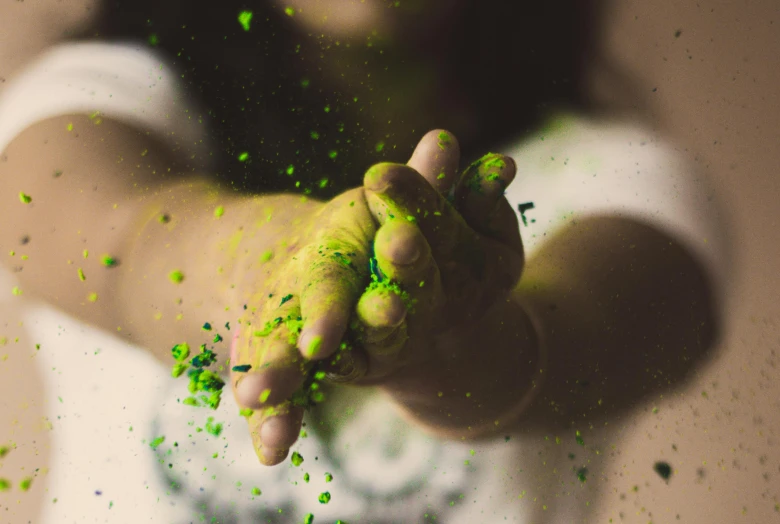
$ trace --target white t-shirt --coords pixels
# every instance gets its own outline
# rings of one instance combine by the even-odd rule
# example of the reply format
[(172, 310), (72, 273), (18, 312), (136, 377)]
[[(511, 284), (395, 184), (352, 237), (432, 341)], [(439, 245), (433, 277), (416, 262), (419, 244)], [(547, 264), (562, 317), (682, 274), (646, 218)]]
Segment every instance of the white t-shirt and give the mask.
[[(188, 396), (186, 378), (176, 379), (144, 350), (123, 343), (40, 302), (0, 294), (0, 309), (22, 305), (30, 340), (42, 345), (37, 360), (47, 383), (48, 418), (53, 423), (49, 496), (58, 502), (45, 505), (42, 523), (132, 522), (187, 523), (301, 522), (311, 512), (316, 522), (383, 523), (437, 522), (450, 524), (567, 522), (583, 518), (598, 498), (597, 482), (581, 483), (574, 472), (585, 464), (595, 473), (599, 459), (596, 446), (617, 436), (603, 428), (582, 428), (583, 438), (592, 446), (579, 446), (572, 435), (556, 445), (555, 439), (516, 433), (480, 444), (434, 440), (398, 418), (384, 398), (361, 391), (338, 400), (344, 415), (340, 429), (327, 438), (306, 415), (308, 435), (292, 448), (304, 457), (303, 465), (266, 468), (257, 463), (246, 426), (229, 391), (216, 411), (184, 406), (178, 401)], [(732, 258), (718, 197), (685, 156), (649, 131), (635, 125), (593, 121), (569, 116), (558, 119), (545, 132), (499, 150), (514, 157), (520, 169), (506, 196), (514, 208), (533, 201), (520, 223), (527, 257), (531, 257), (546, 238), (570, 221), (594, 214), (622, 215), (645, 220), (686, 245), (709, 272), (723, 313)], [(176, 73), (141, 44), (70, 44), (49, 51), (8, 84), (0, 99), (0, 152), (28, 125), (55, 115), (98, 112), (158, 134), (174, 150), (209, 167), (208, 143), (196, 112), (178, 86)], [(225, 425), (218, 438), (204, 430), (208, 416)], [(15, 276), (0, 270), (1, 289), (11, 289)], [(159, 435), (166, 439), (153, 451), (148, 444)], [(328, 504), (318, 501), (323, 491), (332, 495)]]

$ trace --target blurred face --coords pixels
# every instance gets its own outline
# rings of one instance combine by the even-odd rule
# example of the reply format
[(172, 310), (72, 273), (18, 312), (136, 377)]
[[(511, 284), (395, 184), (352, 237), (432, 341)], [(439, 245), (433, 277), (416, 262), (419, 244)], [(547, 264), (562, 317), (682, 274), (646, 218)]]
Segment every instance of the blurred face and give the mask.
[(442, 30), (446, 30), (447, 21), (454, 15), (466, 0), (287, 0), (285, 6), (294, 8), (295, 12), (292, 18), (308, 30), (324, 33), (334, 37), (360, 39), (370, 37), (401, 43), (408, 43), (433, 37)]

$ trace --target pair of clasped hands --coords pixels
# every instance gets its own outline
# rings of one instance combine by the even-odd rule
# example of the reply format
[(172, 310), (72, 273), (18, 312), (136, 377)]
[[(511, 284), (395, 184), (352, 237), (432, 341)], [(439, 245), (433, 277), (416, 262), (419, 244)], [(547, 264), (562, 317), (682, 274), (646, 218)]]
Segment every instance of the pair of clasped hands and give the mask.
[[(305, 383), (310, 385), (313, 367), (327, 372), (326, 382), (391, 389), (401, 375), (405, 387), (437, 380), (435, 362), (457, 352), (468, 370), (468, 359), (485, 359), (484, 348), (473, 346), (452, 351), (459, 340), (473, 340), (484, 312), (499, 300), (505, 300), (520, 278), (524, 259), (517, 218), (503, 192), (516, 175), (516, 165), (510, 157), (489, 153), (460, 173), (460, 147), (452, 134), (437, 129), (424, 135), (407, 164), (375, 164), (364, 176), (363, 186), (347, 191), (320, 206), (289, 235), (304, 238), (266, 277), (248, 276), (242, 285), (252, 288), (258, 300), (247, 310), (231, 343), (230, 367), (251, 365), (248, 371), (231, 371), (231, 383), (239, 407), (253, 410), (247, 418), (253, 443), (261, 463), (272, 466), (284, 461), (300, 433), (305, 408), (290, 401)], [(272, 322), (276, 319), (303, 319), (296, 331), (290, 322)], [(356, 342), (346, 349), (342, 341), (348, 332)], [(371, 273), (380, 274), (381, 284), (371, 286)]]

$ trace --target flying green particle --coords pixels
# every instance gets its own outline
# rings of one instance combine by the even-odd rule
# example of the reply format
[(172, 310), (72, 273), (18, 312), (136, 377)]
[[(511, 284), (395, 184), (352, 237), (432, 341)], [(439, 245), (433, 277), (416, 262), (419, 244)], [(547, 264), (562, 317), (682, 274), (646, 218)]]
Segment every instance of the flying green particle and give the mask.
[(248, 158), (249, 157), (249, 153), (247, 152), (241, 152), (238, 156), (238, 160), (241, 162), (245, 162)]
[(214, 417), (208, 417), (205, 427), (206, 431), (216, 437), (217, 437), (222, 433), (223, 427), (223, 423), (218, 423), (214, 424)]
[(312, 130), (310, 133), (310, 137), (314, 140), (318, 140), (320, 137), (319, 133), (316, 131)]
[(328, 178), (324, 178), (319, 181), (319, 188), (324, 188), (328, 185), (329, 181)]
[(159, 436), (161, 437), (157, 437), (150, 442), (150, 447), (154, 450), (156, 450), (165, 440), (165, 436)]
[(290, 164), (286, 169), (286, 173), (288, 176), (292, 176), (295, 170), (294, 165)]
[(32, 199), (32, 197), (22, 192), (19, 193), (19, 198), (22, 203), (27, 204), (31, 203)]
[(312, 524), (314, 520), (314, 515), (310, 513), (304, 517), (304, 524)]
[(109, 509), (113, 509), (112, 508), (114, 504), (113, 501), (110, 501), (109, 504)]
[(212, 342), (215, 343), (215, 344), (220, 342), (223, 341), (223, 337), (219, 334), (216, 334), (213, 339)]
[(262, 494), (261, 490), (259, 488), (255, 487), (253, 487), (251, 491), (252, 495), (254, 496), (258, 496)]
[(199, 407), (200, 405), (199, 401), (194, 397), (190, 396), (191, 397), (186, 397), (182, 402), (182, 404), (195, 407)]
[(654, 464), (654, 471), (660, 475), (663, 479), (668, 481), (672, 473), (672, 469), (670, 465), (666, 462), (659, 461)]
[(238, 21), (242, 27), (245, 31), (249, 31), (251, 22), (253, 15), (252, 11), (244, 10), (239, 13), (238, 17)]
[(12, 486), (11, 482), (7, 479), (3, 478), (0, 478), (0, 492), (4, 492), (10, 490)]
[(246, 364), (248, 365), (241, 365), (233, 366), (232, 369), (233, 372), (248, 372), (252, 367), (253, 366)]
[(180, 377), (189, 366), (185, 363), (182, 362), (178, 362), (173, 366), (171, 374), (173, 378), (177, 378)]
[(587, 475), (588, 471), (587, 468), (583, 467), (577, 470), (577, 477), (580, 482), (585, 483), (587, 479)]
[(331, 109), (330, 106), (331, 105), (327, 105), (323, 108), (324, 112), (329, 113)]
[(149, 45), (153, 46), (157, 46), (159, 44), (159, 40), (158, 36), (154, 33), (153, 33), (149, 35), (148, 40)]
[(161, 214), (160, 216), (159, 214), (158, 221), (162, 224), (164, 224), (170, 222), (170, 216), (167, 214)]
[(291, 461), (295, 467), (299, 466), (303, 463), (304, 459), (296, 450), (292, 455), (291, 457)]
[(295, 14), (295, 9), (292, 7), (288, 7), (290, 6), (286, 7), (285, 7), (284, 11), (287, 16), (293, 17)]
[(377, 143), (375, 147), (376, 152), (382, 152), (385, 146), (385, 142), (381, 141)]
[(333, 477), (331, 473), (325, 473), (325, 482), (328, 483), (332, 481), (333, 479)]
[(171, 282), (178, 284), (182, 282), (184, 280), (184, 276), (182, 272), (178, 270), (174, 270), (169, 274), (169, 278)]
[(61, 170), (55, 170), (53, 174), (54, 179), (55, 178), (59, 178), (63, 173), (63, 171)]
[(117, 265), (117, 260), (109, 255), (103, 255), (101, 258), (101, 263), (106, 267), (113, 267)]
[(3, 445), (1, 446), (0, 447), (0, 458), (4, 458), (11, 450), (11, 448), (9, 446)]
[(253, 414), (253, 410), (249, 408), (241, 408), (239, 411), (240, 416), (247, 417), (251, 416)]
[(82, 281), (85, 281), (86, 279), (85, 275), (82, 268), (78, 268), (78, 271), (77, 271), (79, 279)]
[(223, 216), (224, 214), (224, 208), (223, 206), (219, 206), (215, 209), (214, 214), (215, 218), (219, 218)]
[(321, 504), (328, 504), (331, 499), (331, 494), (328, 492), (324, 492), (319, 495), (318, 499)]
[(208, 322), (207, 322), (203, 324), (202, 329), (202, 330), (206, 331), (210, 331), (212, 328), (211, 324)]
[(310, 480), (310, 476), (308, 472), (305, 472), (303, 478), (304, 482), (308, 483)]
[(98, 298), (98, 297), (97, 293), (93, 292), (88, 295), (88, 300), (91, 302), (96, 302)]

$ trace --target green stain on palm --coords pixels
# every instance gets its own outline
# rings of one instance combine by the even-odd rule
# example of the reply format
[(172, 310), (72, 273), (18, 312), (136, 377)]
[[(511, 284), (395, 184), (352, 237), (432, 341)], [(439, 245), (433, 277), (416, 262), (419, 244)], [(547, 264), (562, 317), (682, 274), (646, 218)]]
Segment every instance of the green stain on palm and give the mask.
[(21, 481), (20, 480), (19, 489), (23, 491), (28, 491), (31, 486), (33, 480), (31, 477), (27, 477)]
[(173, 270), (169, 275), (169, 277), (170, 281), (176, 284), (179, 284), (184, 280), (184, 276), (182, 272), (178, 270)]
[(324, 492), (319, 495), (318, 499), (321, 504), (327, 504), (330, 502), (331, 498), (331, 494), (328, 492)]
[(239, 23), (245, 31), (249, 31), (253, 15), (252, 11), (244, 10), (239, 13), (238, 18)]
[(214, 214), (215, 218), (219, 218), (223, 216), (224, 214), (224, 208), (223, 206), (219, 206), (215, 209)]
[(19, 198), (22, 203), (27, 204), (31, 203), (32, 199), (33, 198), (29, 195), (25, 194), (24, 192), (20, 192), (19, 194)]

